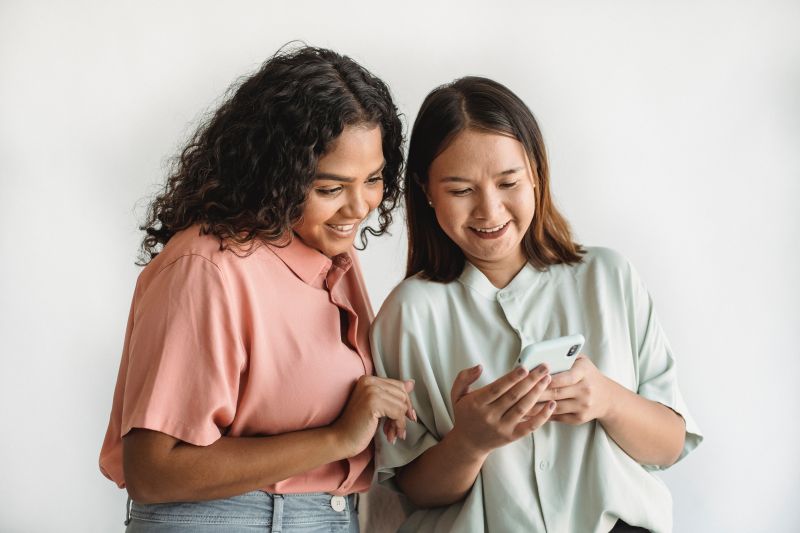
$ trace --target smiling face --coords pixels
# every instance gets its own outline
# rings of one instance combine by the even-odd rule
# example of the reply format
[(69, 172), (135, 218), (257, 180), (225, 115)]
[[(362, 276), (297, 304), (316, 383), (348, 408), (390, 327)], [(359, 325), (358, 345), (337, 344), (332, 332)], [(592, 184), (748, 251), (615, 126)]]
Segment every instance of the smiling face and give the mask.
[(433, 160), (428, 171), (427, 195), (433, 206), (439, 225), (464, 253), (467, 259), (486, 274), (494, 284), (504, 285), (525, 265), (526, 259), (521, 242), (532, 221), (535, 209), (533, 171), (522, 144), (514, 138), (500, 134), (467, 129), (457, 134), (448, 147)]
[(373, 125), (346, 126), (331, 148), (318, 161), (316, 177), (305, 202), (301, 221), (292, 229), (304, 243), (329, 257), (347, 252), (352, 246), (360, 224), (381, 202), (383, 197), (383, 182), (381, 174), (384, 164), (381, 129)]

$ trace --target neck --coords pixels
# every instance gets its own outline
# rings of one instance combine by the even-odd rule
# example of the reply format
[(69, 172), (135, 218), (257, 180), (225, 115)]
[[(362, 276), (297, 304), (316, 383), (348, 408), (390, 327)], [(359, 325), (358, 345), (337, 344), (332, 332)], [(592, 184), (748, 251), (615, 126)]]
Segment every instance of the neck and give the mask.
[(523, 253), (519, 255), (500, 262), (488, 262), (473, 258), (468, 257), (471, 263), (482, 272), (493, 285), (499, 289), (506, 287), (511, 281), (524, 267), (527, 261)]

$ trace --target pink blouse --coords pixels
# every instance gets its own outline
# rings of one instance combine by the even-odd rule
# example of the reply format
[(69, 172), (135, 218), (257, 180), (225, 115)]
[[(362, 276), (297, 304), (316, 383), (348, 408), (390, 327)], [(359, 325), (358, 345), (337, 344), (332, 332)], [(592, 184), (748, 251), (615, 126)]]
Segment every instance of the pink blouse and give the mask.
[[(355, 252), (330, 259), (295, 238), (286, 248), (258, 244), (250, 256), (232, 248), (220, 252), (217, 237), (200, 235), (198, 225), (174, 235), (162, 252), (141, 271), (134, 293), (108, 428), (100, 456), (101, 472), (122, 487), (126, 486), (122, 466), (122, 437), (133, 428), (144, 428), (165, 433), (193, 445), (206, 446), (223, 436), (265, 436), (329, 425), (339, 416), (358, 377), (373, 372), (367, 331), (373, 316)], [(372, 477), (372, 445), (353, 458), (337, 461), (261, 489), (273, 493), (328, 492), (341, 495), (368, 489)], [(347, 332), (342, 332), (340, 312), (347, 317)]]

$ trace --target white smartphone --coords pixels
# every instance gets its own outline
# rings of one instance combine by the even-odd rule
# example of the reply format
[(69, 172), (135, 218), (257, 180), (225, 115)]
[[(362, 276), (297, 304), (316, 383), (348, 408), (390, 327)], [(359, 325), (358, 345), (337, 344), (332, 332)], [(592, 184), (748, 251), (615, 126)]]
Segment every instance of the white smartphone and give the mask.
[(583, 335), (576, 334), (539, 342), (523, 347), (517, 363), (530, 371), (542, 363), (547, 363), (551, 375), (569, 370), (576, 359), (585, 341)]

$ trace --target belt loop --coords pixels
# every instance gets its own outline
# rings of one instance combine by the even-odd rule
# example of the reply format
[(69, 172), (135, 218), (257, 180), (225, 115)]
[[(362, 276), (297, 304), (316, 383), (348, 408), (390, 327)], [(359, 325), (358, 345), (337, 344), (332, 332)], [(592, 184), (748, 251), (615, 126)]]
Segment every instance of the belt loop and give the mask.
[(356, 492), (355, 494), (354, 492), (354, 499), (353, 510), (357, 513), (359, 509), (360, 497), (360, 493)]
[(282, 523), (284, 500), (283, 495), (279, 494), (272, 494), (273, 502), (272, 527), (271, 531), (274, 533), (278, 533), (282, 532)]
[(127, 498), (126, 509), (126, 518), (123, 525), (127, 526), (130, 524), (131, 520), (131, 511), (132, 501), (130, 497)]

